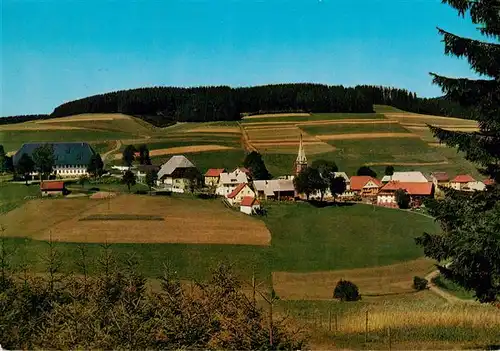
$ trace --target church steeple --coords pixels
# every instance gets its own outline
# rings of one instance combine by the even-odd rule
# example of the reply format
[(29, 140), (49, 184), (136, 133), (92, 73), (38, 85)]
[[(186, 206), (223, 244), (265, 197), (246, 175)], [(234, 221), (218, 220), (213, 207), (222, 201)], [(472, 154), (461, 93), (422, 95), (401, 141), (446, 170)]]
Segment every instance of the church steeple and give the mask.
[(296, 175), (300, 173), (303, 169), (307, 167), (307, 160), (304, 149), (302, 139), (302, 134), (300, 134), (300, 138), (298, 154), (295, 163), (295, 173)]

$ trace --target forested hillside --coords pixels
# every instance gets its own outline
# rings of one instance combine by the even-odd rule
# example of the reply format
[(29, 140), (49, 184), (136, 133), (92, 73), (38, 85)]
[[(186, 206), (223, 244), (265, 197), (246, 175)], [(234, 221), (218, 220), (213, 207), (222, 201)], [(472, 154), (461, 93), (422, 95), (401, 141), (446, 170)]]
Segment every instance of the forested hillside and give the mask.
[[(364, 85), (354, 87), (332, 86), (317, 84), (297, 83), (299, 84), (282, 84), (251, 87), (233, 88), (226, 86), (185, 88), (173, 87), (153, 87), (119, 91), (96, 95), (65, 103), (55, 108), (50, 117), (59, 117), (85, 113), (122, 113), (139, 117), (157, 126), (165, 126), (175, 121), (196, 122), (235, 120), (241, 119), (241, 113), (296, 112), (327, 112), (366, 113), (373, 112), (373, 104), (382, 104), (391, 105), (405, 111), (428, 114), (469, 118), (471, 112), (443, 98), (427, 99), (418, 98), (415, 93), (400, 89)], [(49, 118), (44, 115), (37, 115), (32, 118), (28, 116), (15, 116), (0, 120), (0, 124), (22, 122), (32, 119)]]
[(43, 114), (38, 114), (34, 115), (27, 115), (9, 116), (0, 118), (0, 124), (5, 124), (20, 123), (35, 120), (39, 120), (53, 118), (51, 115)]

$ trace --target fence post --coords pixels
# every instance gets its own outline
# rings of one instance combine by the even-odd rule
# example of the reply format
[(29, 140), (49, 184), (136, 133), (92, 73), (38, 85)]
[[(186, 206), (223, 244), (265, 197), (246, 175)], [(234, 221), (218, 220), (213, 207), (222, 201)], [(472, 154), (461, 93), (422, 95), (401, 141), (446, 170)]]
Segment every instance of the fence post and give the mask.
[(365, 343), (367, 343), (368, 339), (368, 309), (366, 310), (365, 327)]
[(331, 333), (332, 329), (332, 316), (331, 309), (329, 309), (329, 330)]
[(389, 325), (388, 329), (388, 333), (389, 345), (389, 351), (391, 351), (392, 342), (391, 337), (391, 328)]

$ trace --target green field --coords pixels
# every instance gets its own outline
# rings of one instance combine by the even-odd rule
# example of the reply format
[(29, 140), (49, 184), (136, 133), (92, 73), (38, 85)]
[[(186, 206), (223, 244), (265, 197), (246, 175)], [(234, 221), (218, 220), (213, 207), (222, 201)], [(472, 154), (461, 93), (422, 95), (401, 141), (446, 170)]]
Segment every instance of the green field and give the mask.
[(374, 109), (375, 112), (378, 113), (382, 114), (385, 113), (402, 113), (406, 112), (395, 107), (386, 105), (373, 105)]
[[(268, 249), (262, 247), (246, 245), (214, 245), (180, 244), (111, 244), (110, 249), (119, 264), (124, 264), (131, 256), (139, 262), (138, 270), (150, 278), (156, 278), (162, 276), (166, 268), (174, 269), (179, 277), (183, 279), (203, 279), (209, 276), (211, 271), (221, 263), (231, 264), (237, 273), (243, 276), (250, 277), (255, 267), (256, 276), (262, 279), (269, 279), (270, 275), (267, 262)], [(46, 242), (24, 238), (6, 238), (8, 249), (16, 252), (12, 262), (14, 266), (28, 265), (30, 270), (37, 272), (44, 272), (47, 267), (45, 259), (50, 245)], [(61, 243), (53, 243), (62, 260), (61, 272), (65, 273), (78, 272), (79, 248), (79, 243)], [(99, 244), (84, 244), (89, 258), (89, 268), (91, 273), (99, 269), (98, 259), (106, 246)]]
[[(7, 212), (21, 205), (26, 201), (25, 197), (39, 196), (40, 189), (38, 184), (29, 185), (27, 186), (23, 184), (16, 184), (5, 182), (0, 182), (0, 214)], [(2, 224), (1, 220), (0, 224)]]
[(299, 128), (310, 134), (316, 135), (329, 134), (340, 134), (363, 133), (410, 133), (410, 131), (402, 126), (398, 123), (382, 123), (378, 124), (342, 124), (320, 125), (313, 125), (309, 126), (305, 125), (301, 125)]
[(96, 143), (91, 143), (91, 146), (96, 153), (102, 154), (112, 149), (113, 148), (115, 143), (113, 142), (98, 142)]
[(303, 272), (380, 266), (421, 257), (424, 252), (414, 244), (414, 238), (425, 232), (435, 232), (439, 227), (429, 218), (409, 212), (365, 205), (335, 206), (320, 208), (304, 203), (269, 205), (269, 212), (265, 221), (272, 234), (273, 262), (273, 271), (292, 271)]
[(459, 286), (455, 283), (445, 278), (441, 275), (440, 275), (433, 279), (433, 281), (437, 286), (446, 291), (447, 291), (457, 297), (462, 299), (469, 300), (474, 299), (474, 293), (463, 288)]
[(384, 116), (382, 114), (374, 113), (316, 113), (309, 116), (289, 116), (253, 118), (243, 118), (242, 123), (249, 123), (272, 122), (300, 122), (309, 121), (332, 120), (355, 119), (384, 119)]
[[(213, 144), (233, 147), (240, 148), (241, 144), (240, 137), (228, 137), (227, 135), (221, 136), (215, 136), (205, 135), (203, 136), (197, 136), (178, 138), (168, 138), (164, 141), (157, 141), (149, 142), (145, 141), (145, 143), (148, 147), (149, 150), (165, 149), (175, 147), (179, 147), (195, 145), (202, 145)], [(120, 151), (123, 151), (126, 146), (125, 144), (122, 144)]]
[(124, 132), (105, 131), (85, 130), (42, 130), (36, 131), (4, 130), (0, 130), (0, 144), (4, 145), (5, 151), (14, 151), (20, 148), (23, 143), (34, 142), (73, 142), (84, 141), (88, 142), (97, 141), (107, 141), (119, 139), (128, 139), (134, 136)]
[[(272, 236), (271, 247), (239, 245), (192, 245), (170, 244), (113, 244), (121, 255), (127, 252), (140, 256), (146, 276), (154, 277), (162, 269), (160, 264), (154, 263), (162, 256), (166, 259), (173, 259), (175, 268), (182, 272), (187, 272), (191, 269), (206, 272), (203, 267), (198, 267), (199, 262), (218, 261), (223, 256), (217, 256), (217, 252), (222, 252), (223, 247), (228, 258), (236, 263), (239, 269), (248, 273), (246, 255), (255, 255), (261, 275), (267, 275), (272, 271), (316, 271), (379, 266), (412, 259), (422, 256), (422, 252), (413, 242), (414, 237), (426, 231), (434, 231), (438, 228), (430, 218), (403, 211), (360, 205), (318, 208), (306, 203), (267, 204), (268, 215), (263, 219)], [(41, 241), (12, 239), (27, 249), (26, 257), (31, 257), (30, 252), (38, 251), (43, 245)], [(71, 260), (76, 244), (66, 243), (57, 243)], [(43, 264), (35, 260), (34, 265), (36, 271), (42, 270)], [(100, 188), (113, 190), (114, 185), (97, 185)], [(90, 244), (90, 248), (95, 251), (99, 245)], [(62, 201), (60, 206), (66, 206), (67, 201)], [(107, 229), (103, 223), (103, 232)], [(246, 257), (239, 259), (240, 254)], [(9, 194), (15, 194), (10, 189)], [(76, 199), (69, 201), (80, 201)]]

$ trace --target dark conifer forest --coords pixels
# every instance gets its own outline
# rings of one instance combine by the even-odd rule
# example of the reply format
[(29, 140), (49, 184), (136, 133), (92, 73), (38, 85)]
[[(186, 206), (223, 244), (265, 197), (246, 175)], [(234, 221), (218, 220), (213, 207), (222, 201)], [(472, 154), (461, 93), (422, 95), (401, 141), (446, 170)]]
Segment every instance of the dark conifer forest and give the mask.
[(318, 112), (367, 113), (373, 112), (373, 104), (390, 105), (406, 111), (419, 113), (470, 118), (470, 110), (443, 98), (423, 99), (408, 90), (375, 86), (361, 86), (351, 87), (298, 83), (296, 84), (283, 84), (236, 88), (225, 86), (218, 86), (187, 88), (171, 87), (156, 87), (125, 90), (96, 95), (68, 102), (56, 107), (50, 115), (14, 116), (0, 119), (0, 124), (17, 123), (35, 119), (60, 117), (85, 113), (122, 113), (139, 117), (157, 126), (164, 126), (176, 121), (191, 122), (226, 121), (240, 119), (243, 113), (254, 114), (276, 112)]

